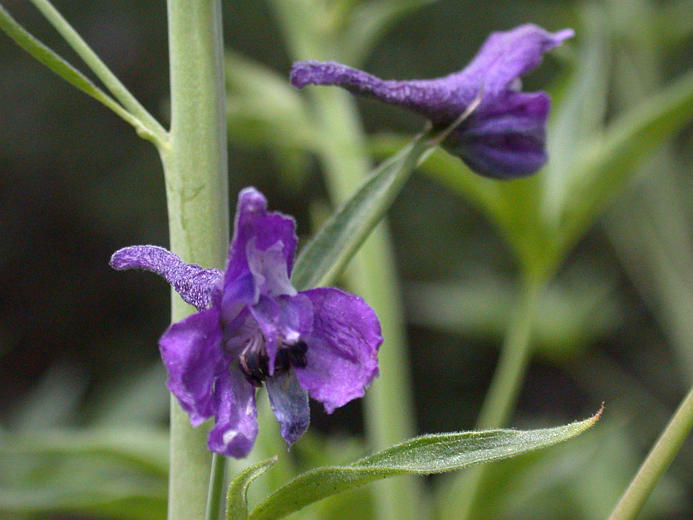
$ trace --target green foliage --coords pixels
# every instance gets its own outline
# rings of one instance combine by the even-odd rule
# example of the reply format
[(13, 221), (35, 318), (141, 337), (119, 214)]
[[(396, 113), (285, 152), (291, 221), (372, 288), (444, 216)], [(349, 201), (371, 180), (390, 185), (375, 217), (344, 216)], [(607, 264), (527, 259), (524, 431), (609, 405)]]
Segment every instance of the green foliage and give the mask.
[(421, 136), (383, 163), (344, 206), (337, 210), (315, 237), (302, 249), (292, 273), (292, 283), (300, 290), (332, 283), (384, 215), (425, 152), (434, 145)]
[(317, 468), (301, 475), (278, 490), (253, 510), (249, 516), (252, 520), (275, 519), (281, 518), (315, 501), (380, 479), (407, 474), (419, 475), (445, 472), (464, 468), (474, 464), (485, 463), (500, 460), (559, 443), (583, 432), (592, 426), (600, 418), (598, 414), (586, 420), (555, 428), (528, 431), (502, 430), (428, 435), (416, 438), (361, 459), (347, 466)]
[(252, 481), (272, 467), (277, 462), (277, 457), (275, 457), (251, 466), (244, 470), (234, 477), (229, 486), (226, 501), (226, 520), (245, 520), (247, 517), (247, 491)]
[(69, 83), (106, 106), (125, 119), (124, 112), (113, 99), (95, 85), (85, 76), (57, 54), (25, 30), (9, 13), (4, 7), (0, 4), (0, 29), (34, 58)]

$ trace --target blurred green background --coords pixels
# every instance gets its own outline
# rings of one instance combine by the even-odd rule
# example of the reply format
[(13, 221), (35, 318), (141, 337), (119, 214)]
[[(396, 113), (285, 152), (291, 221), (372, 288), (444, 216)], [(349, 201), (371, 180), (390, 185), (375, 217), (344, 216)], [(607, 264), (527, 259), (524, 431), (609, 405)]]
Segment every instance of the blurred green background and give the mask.
[[(84, 514), (91, 518), (161, 518), (165, 507), (165, 424), (169, 404), (155, 342), (168, 323), (169, 288), (158, 279), (143, 273), (115, 273), (106, 264), (112, 251), (130, 244), (168, 245), (163, 180), (157, 153), (123, 122), (37, 64), (3, 35), (0, 45), (0, 518)], [(693, 170), (693, 126), (689, 123), (641, 163), (601, 217), (571, 251), (540, 302), (535, 325), (536, 351), (512, 423), (519, 428), (558, 424), (589, 415), (605, 400), (607, 414), (594, 431), (560, 448), (494, 466), (492, 479), (479, 506), (477, 518), (604, 519), (693, 379)], [(400, 18), (370, 51), (364, 68), (384, 78), (430, 78), (458, 70), (471, 58), (488, 33), (531, 21), (550, 30), (574, 27), (578, 37), (547, 57), (543, 66), (524, 80), (524, 90), (550, 89), (564, 105), (577, 104), (576, 115), (593, 109), (605, 122), (658, 93), (693, 66), (693, 1), (574, 2), (449, 0), (431, 3)], [(411, 179), (389, 214), (405, 301), (419, 433), (472, 429), (492, 374), (517, 291), (517, 263), (506, 241), (480, 208), (425, 169)], [(250, 183), (265, 193), (272, 208), (295, 215), (303, 239), (329, 207), (317, 160), (301, 144), (300, 96), (267, 87), (277, 98), (267, 103), (262, 92), (232, 74), (261, 65), (287, 79), (291, 62), (270, 8), (263, 2), (224, 2), (229, 68), (230, 199)], [(153, 115), (167, 121), (168, 67), (164, 2), (56, 0), (55, 4)], [(299, 465), (324, 462), (314, 453), (361, 453), (343, 434), (361, 432), (360, 403), (352, 403), (329, 418), (315, 406), (312, 434), (295, 447)], [(687, 442), (641, 518), (693, 519), (693, 443)], [(423, 127), (421, 118), (368, 101), (359, 102), (368, 132), (411, 135)], [(80, 62), (29, 4), (13, 0), (2, 2), (31, 31), (74, 63)], [(101, 432), (111, 425), (130, 428), (135, 438), (71, 437), (66, 431)], [(559, 96), (576, 77), (594, 78), (583, 99)], [(313, 514), (342, 519), (338, 500)], [(556, 157), (570, 156), (573, 141), (557, 139)], [(368, 506), (367, 490), (352, 496)], [(433, 479), (430, 486), (444, 488), (443, 479)]]

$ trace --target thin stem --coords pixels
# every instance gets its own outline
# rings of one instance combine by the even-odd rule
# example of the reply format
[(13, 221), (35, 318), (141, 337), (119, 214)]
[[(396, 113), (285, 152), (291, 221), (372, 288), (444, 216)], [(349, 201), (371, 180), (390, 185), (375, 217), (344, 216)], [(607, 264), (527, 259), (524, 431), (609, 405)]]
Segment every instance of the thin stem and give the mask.
[(160, 124), (139, 102), (101, 60), (89, 46), (48, 0), (30, 0), (34, 6), (38, 9), (82, 59), (85, 63), (103, 83), (106, 87), (128, 112), (138, 120), (145, 131), (145, 138), (147, 132), (154, 136), (156, 144), (166, 147), (167, 139), (167, 132)]
[[(403, 327), (404, 320), (391, 245), (386, 225), (384, 221), (364, 243), (360, 251), (352, 260), (346, 275), (349, 286), (374, 308), (380, 319), (385, 340), (379, 352), (380, 374), (366, 394), (366, 432), (371, 449), (383, 448), (414, 435), (414, 411), (406, 343)], [(368, 175), (371, 167), (355, 103), (348, 94), (337, 89), (312, 89), (313, 99), (319, 124), (323, 131), (319, 154), (331, 196), (335, 204), (345, 201)], [(294, 59), (328, 59), (338, 57), (340, 46), (333, 31), (327, 30), (323, 20), (312, 8), (313, 2), (276, 0), (272, 2)], [(379, 520), (412, 520), (420, 517), (422, 491), (419, 482), (410, 476), (375, 483), (376, 515)]]
[(531, 327), (536, 301), (540, 288), (537, 284), (530, 282), (524, 290), (513, 320), (508, 330), (498, 363), (477, 422), (477, 429), (485, 429), (496, 428), (505, 426), (514, 408), (530, 357), (531, 349)]
[[(514, 315), (507, 331), (505, 340), (501, 350), (501, 355), (477, 422), (477, 429), (491, 429), (505, 426), (514, 408), (530, 358), (531, 350), (531, 329), (537, 298), (544, 285), (540, 280), (533, 279), (523, 284), (523, 290)], [(440, 516), (446, 519), (448, 514), (454, 514), (454, 518), (461, 520), (470, 518), (476, 497), (481, 487), (487, 466), (475, 466), (453, 480), (448, 492), (449, 500), (444, 500), (442, 506), (445, 512)]]
[(226, 458), (221, 455), (215, 453), (212, 457), (211, 467), (211, 471), (208, 490), (207, 501), (205, 516), (205, 520), (218, 520), (222, 509), (222, 498), (224, 494), (224, 481), (226, 465)]
[(608, 520), (630, 520), (634, 519), (645, 503), (654, 487), (671, 463), (682, 445), (693, 428), (693, 387), (691, 389), (674, 414), (611, 514)]
[[(379, 352), (380, 375), (366, 393), (366, 433), (371, 449), (384, 448), (413, 436), (415, 432), (413, 404), (402, 308), (388, 230), (384, 221), (373, 232), (353, 259), (346, 274), (349, 286), (374, 308), (380, 319), (385, 340)], [(344, 92), (334, 89), (323, 89), (314, 91), (314, 97), (325, 131), (325, 140), (321, 156), (330, 192), (336, 204), (343, 203), (370, 172), (370, 163), (365, 152), (353, 101)], [(376, 512), (381, 520), (402, 520), (418, 518), (417, 508), (420, 504), (418, 482), (410, 477), (376, 482)]]
[[(209, 267), (224, 267), (229, 233), (228, 189), (223, 76), (223, 52), (221, 10), (221, 0), (168, 0), (169, 40), (172, 120), (170, 136), (170, 148), (162, 154), (165, 169), (171, 249), (187, 262)], [(172, 397), (171, 412), (171, 439), (168, 520), (186, 520), (204, 518), (211, 456), (206, 444), (207, 428), (192, 428), (186, 414)], [(173, 292), (172, 301), (172, 321), (179, 321), (193, 310)]]

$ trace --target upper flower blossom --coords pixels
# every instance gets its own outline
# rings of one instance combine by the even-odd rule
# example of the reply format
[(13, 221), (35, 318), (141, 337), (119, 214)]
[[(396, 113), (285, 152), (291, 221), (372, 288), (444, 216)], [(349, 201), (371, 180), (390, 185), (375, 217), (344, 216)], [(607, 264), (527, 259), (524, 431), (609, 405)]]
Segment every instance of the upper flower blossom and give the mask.
[(363, 396), (365, 388), (378, 373), (377, 352), (382, 341), (379, 322), (374, 312), (361, 298), (334, 288), (321, 288), (297, 292), (289, 280), (296, 244), (293, 219), (277, 212), (268, 212), (265, 196), (253, 188), (246, 188), (239, 194), (233, 239), (229, 249), (226, 272), (185, 264), (173, 253), (157, 246), (132, 246), (115, 252), (109, 264), (116, 269), (145, 269), (163, 276), (187, 302), (198, 308), (198, 312), (169, 327), (159, 342), (162, 357), (168, 371), (168, 385), (195, 426), (214, 415), (216, 422), (207, 442), (211, 451), (242, 458), (251, 450), (257, 434), (255, 389), (264, 383), (284, 439), (291, 444), (303, 434), (309, 423), (308, 395), (322, 403), (328, 413), (354, 399)]
[(544, 53), (574, 35), (572, 30), (563, 30), (552, 34), (535, 25), (524, 25), (507, 32), (492, 33), (469, 65), (459, 72), (438, 79), (402, 81), (383, 80), (359, 70), (334, 62), (303, 61), (294, 64), (291, 73), (291, 83), (299, 89), (309, 84), (324, 85), (338, 85), (358, 95), (372, 97), (387, 103), (405, 107), (429, 118), (436, 127), (446, 127), (453, 123), (480, 94), (481, 102), (474, 112), (446, 139), (446, 146), (456, 153), (477, 173), (494, 178), (512, 178), (530, 174), (538, 170), (547, 160), (545, 145), (545, 126), (550, 107), (550, 99), (545, 92), (521, 93), (520, 77), (538, 66)]

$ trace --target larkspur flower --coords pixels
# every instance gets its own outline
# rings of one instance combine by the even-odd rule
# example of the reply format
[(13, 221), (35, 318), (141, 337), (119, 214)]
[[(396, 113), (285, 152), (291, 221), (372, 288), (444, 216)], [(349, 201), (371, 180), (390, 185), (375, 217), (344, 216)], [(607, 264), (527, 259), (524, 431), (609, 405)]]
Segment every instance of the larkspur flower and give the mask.
[(386, 103), (402, 106), (427, 117), (437, 127), (448, 127), (481, 94), (481, 102), (474, 112), (453, 131), (445, 142), (445, 147), (463, 159), (471, 169), (482, 175), (497, 178), (514, 178), (531, 174), (538, 170), (547, 160), (545, 145), (545, 126), (550, 108), (550, 99), (545, 92), (521, 92), (520, 77), (538, 66), (544, 53), (574, 35), (570, 28), (551, 34), (538, 26), (527, 24), (506, 32), (498, 32), (491, 34), (472, 61), (463, 70), (441, 78), (409, 81), (383, 80), (359, 70), (334, 62), (303, 61), (293, 64), (290, 83), (299, 89), (311, 84), (340, 86), (357, 95), (375, 98)]
[(378, 373), (377, 352), (382, 341), (379, 322), (374, 312), (361, 298), (335, 288), (320, 288), (297, 292), (289, 280), (297, 240), (293, 218), (268, 210), (265, 197), (254, 188), (247, 188), (239, 193), (233, 241), (229, 247), (226, 272), (185, 264), (173, 253), (156, 246), (131, 246), (113, 253), (110, 265), (116, 269), (145, 269), (163, 276), (186, 301), (197, 308), (198, 312), (170, 326), (160, 339), (160, 351), (168, 372), (168, 385), (195, 427), (214, 415), (216, 423), (209, 435), (208, 444), (211, 451), (239, 458), (249, 454), (257, 434), (255, 390), (264, 383), (283, 437), (291, 445), (307, 430), (309, 422), (308, 396), (322, 402), (328, 413), (354, 399), (363, 396), (365, 389)]

